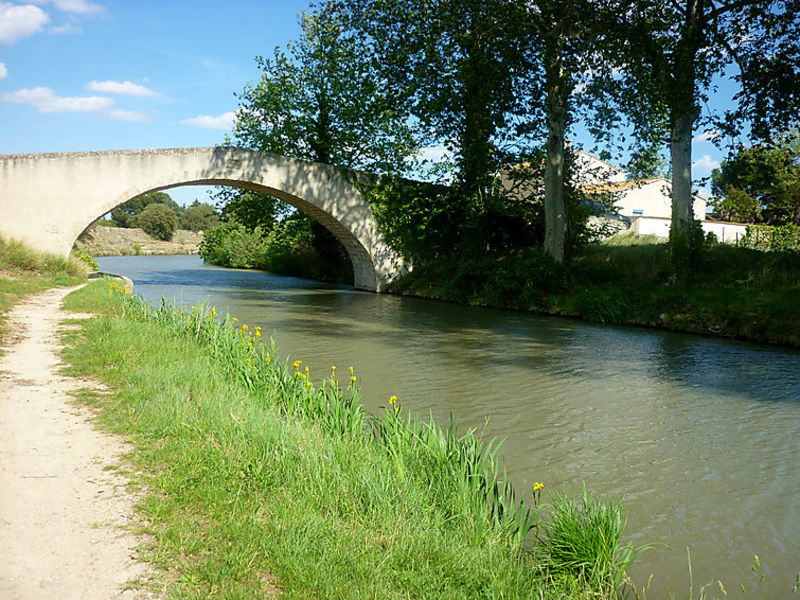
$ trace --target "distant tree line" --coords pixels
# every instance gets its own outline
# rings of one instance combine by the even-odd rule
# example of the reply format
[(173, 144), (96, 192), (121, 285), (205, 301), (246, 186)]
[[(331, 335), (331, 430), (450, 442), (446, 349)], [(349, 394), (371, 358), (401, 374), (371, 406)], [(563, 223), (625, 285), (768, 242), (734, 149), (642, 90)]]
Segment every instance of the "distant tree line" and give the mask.
[(185, 208), (180, 206), (165, 192), (151, 192), (132, 199), (110, 212), (110, 225), (125, 228), (139, 228), (158, 239), (169, 240), (177, 229), (183, 229), (195, 231), (204, 231), (216, 227), (220, 221), (217, 211), (214, 205), (207, 203), (202, 203), (196, 200), (189, 206)]

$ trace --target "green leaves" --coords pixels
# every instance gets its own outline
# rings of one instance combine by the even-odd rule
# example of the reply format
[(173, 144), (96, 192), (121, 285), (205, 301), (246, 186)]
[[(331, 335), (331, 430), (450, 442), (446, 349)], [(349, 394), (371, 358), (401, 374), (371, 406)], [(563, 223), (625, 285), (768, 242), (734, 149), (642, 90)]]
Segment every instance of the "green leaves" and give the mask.
[(752, 223), (762, 222), (773, 225), (800, 225), (800, 133), (795, 132), (781, 135), (774, 143), (765, 143), (742, 149), (722, 163), (721, 167), (712, 173), (713, 190), (716, 197), (715, 206), (725, 218)]
[(255, 57), (262, 74), (260, 81), (248, 84), (239, 96), (241, 102), (234, 129), (234, 140), (241, 146), (291, 157), (377, 172), (395, 172), (404, 170), (408, 159), (416, 151), (405, 112), (397, 107), (397, 99), (391, 96), (383, 82), (384, 78), (372, 59), (372, 49), (368, 40), (356, 34), (348, 22), (344, 10), (331, 2), (325, 2), (300, 18), (301, 37), (284, 49), (276, 48), (271, 57)]

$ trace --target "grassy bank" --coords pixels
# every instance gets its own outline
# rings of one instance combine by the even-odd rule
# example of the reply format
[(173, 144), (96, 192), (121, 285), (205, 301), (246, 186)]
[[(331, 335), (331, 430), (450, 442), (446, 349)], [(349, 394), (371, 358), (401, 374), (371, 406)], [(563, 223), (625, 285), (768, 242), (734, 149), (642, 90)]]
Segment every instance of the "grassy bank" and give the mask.
[(6, 240), (0, 236), (0, 342), (7, 333), (6, 315), (10, 308), (26, 295), (44, 290), (56, 286), (76, 285), (85, 281), (92, 269), (85, 261), (72, 257), (65, 259), (52, 255), (37, 252), (18, 242)]
[(261, 345), (260, 331), (202, 309), (182, 311), (166, 306), (156, 309), (102, 281), (68, 297), (68, 309), (103, 311), (81, 331), (68, 334), (70, 374), (98, 377), (116, 391), (107, 396), (84, 392), (81, 399), (96, 406), (104, 426), (131, 439), (136, 449), (130, 457), (134, 480), (146, 490), (139, 506), (153, 540), (144, 555), (162, 570), (169, 597), (263, 598), (278, 593), (287, 598), (615, 598), (631, 549), (619, 544), (624, 518), (620, 504), (590, 495), (572, 499), (554, 494), (549, 508), (542, 512), (540, 486), (521, 497), (506, 481), (495, 458), (497, 446), (473, 433), (410, 418), (393, 397), (378, 416), (365, 414), (358, 397), (357, 372), (342, 366), (319, 378), (297, 361), (291, 365), (281, 361), (272, 347)]
[(649, 238), (623, 237), (606, 243), (587, 246), (568, 266), (557, 266), (539, 249), (527, 249), (512, 253), (488, 255), (472, 260), (457, 259), (419, 268), (396, 283), (394, 290), (399, 293), (473, 305), (507, 308), (576, 317), (592, 322), (649, 326), (675, 331), (721, 336), (800, 347), (800, 253), (762, 251), (717, 244), (705, 249), (693, 272), (678, 280), (670, 275), (667, 244)]

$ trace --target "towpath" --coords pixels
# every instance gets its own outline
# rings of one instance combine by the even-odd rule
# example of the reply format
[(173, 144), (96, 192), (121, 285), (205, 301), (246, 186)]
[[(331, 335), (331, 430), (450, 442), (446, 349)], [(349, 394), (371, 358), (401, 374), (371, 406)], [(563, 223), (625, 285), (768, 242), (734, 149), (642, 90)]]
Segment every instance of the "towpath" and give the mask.
[(0, 358), (0, 600), (20, 600), (54, 598), (64, 600), (153, 598), (152, 593), (141, 589), (125, 589), (132, 580), (146, 580), (147, 572), (134, 556), (139, 540), (124, 528), (133, 522), (133, 498), (126, 490), (126, 480), (113, 469), (127, 449), (122, 440), (94, 429), (91, 411), (76, 406), (67, 391), (95, 384), (60, 375), (58, 328), (67, 316), (59, 307), (70, 289), (58, 288), (31, 297), (14, 308), (8, 317), (12, 333)]

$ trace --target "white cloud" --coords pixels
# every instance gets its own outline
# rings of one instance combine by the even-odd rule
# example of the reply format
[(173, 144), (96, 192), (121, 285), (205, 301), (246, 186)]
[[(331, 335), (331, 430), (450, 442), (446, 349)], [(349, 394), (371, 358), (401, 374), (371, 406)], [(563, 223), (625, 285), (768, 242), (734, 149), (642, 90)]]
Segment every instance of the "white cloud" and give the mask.
[(0, 44), (12, 44), (22, 39), (41, 31), (44, 25), (49, 19), (48, 15), (40, 8), (29, 4), (23, 5), (17, 5), (0, 2)]
[(719, 135), (719, 132), (716, 130), (707, 130), (694, 137), (692, 141), (695, 142), (706, 142), (713, 141), (715, 137)]
[(720, 162), (712, 158), (709, 154), (705, 154), (700, 158), (692, 163), (692, 166), (695, 171), (695, 175), (709, 175), (713, 169), (720, 167)]
[(4, 79), (7, 77), (8, 73), (7, 67), (6, 67), (5, 63), (1, 62), (0, 63), (0, 80)]
[(65, 97), (57, 96), (51, 88), (43, 87), (22, 89), (0, 96), (0, 100), (20, 104), (28, 104), (34, 107), (39, 113), (77, 112), (90, 113), (100, 113), (110, 110), (114, 103), (112, 99), (98, 96), (78, 97)]
[(113, 119), (131, 122), (148, 122), (152, 120), (149, 114), (144, 112), (115, 109), (108, 112), (108, 116)]
[(107, 81), (92, 81), (86, 86), (88, 90), (105, 93), (130, 96), (157, 96), (161, 94), (146, 87), (126, 80), (122, 82), (109, 80)]
[(48, 30), (49, 33), (56, 35), (73, 35), (82, 34), (83, 30), (78, 26), (73, 23), (69, 22), (61, 26), (57, 27), (53, 27)]
[(231, 111), (218, 116), (200, 115), (196, 117), (182, 120), (180, 123), (186, 125), (209, 129), (228, 130), (232, 128), (235, 120), (235, 112)]
[(60, 11), (69, 13), (85, 15), (102, 13), (106, 11), (105, 7), (85, 0), (53, 0), (53, 5)]

